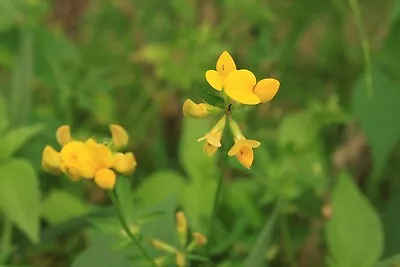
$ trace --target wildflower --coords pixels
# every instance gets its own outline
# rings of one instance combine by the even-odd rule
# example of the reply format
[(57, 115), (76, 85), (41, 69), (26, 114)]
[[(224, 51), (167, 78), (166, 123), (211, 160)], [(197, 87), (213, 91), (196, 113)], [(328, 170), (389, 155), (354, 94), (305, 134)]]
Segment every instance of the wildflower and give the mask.
[(251, 71), (243, 69), (233, 72), (227, 77), (224, 88), (225, 93), (232, 99), (242, 104), (254, 105), (271, 101), (276, 94), (279, 88), (280, 84), (278, 80), (270, 78), (261, 80), (257, 83), (256, 77)]
[(224, 115), (216, 124), (211, 130), (211, 131), (204, 136), (198, 139), (197, 141), (201, 141), (205, 140), (204, 150), (207, 155), (210, 156), (214, 155), (218, 148), (222, 146), (221, 142), (223, 131), (225, 127), (226, 121), (226, 115)]
[(234, 71), (236, 71), (236, 65), (233, 59), (230, 54), (226, 51), (224, 51), (220, 56), (216, 64), (216, 70), (208, 70), (205, 75), (206, 77), (207, 82), (215, 89), (219, 91), (222, 91), (224, 85), (229, 74), (230, 74)]
[(188, 246), (187, 243), (187, 237), (188, 225), (186, 217), (183, 212), (180, 211), (176, 213), (176, 226), (178, 235), (180, 239), (180, 248), (175, 247), (160, 240), (156, 239), (152, 239), (152, 245), (157, 249), (175, 255), (175, 262), (178, 267), (182, 267), (186, 266), (187, 254), (188, 252), (192, 252), (196, 247), (206, 244), (206, 238), (203, 234), (199, 233), (192, 233), (193, 238)]
[(234, 136), (235, 143), (232, 147), (228, 152), (229, 157), (230, 156), (236, 156), (238, 160), (245, 168), (250, 169), (253, 162), (254, 158), (253, 148), (255, 148), (259, 147), (261, 143), (257, 141), (253, 140), (248, 140), (245, 138), (236, 122), (232, 119), (231, 119), (229, 124), (231, 129)]
[(116, 175), (112, 168), (119, 172), (126, 174), (132, 173), (136, 165), (136, 161), (132, 153), (114, 153), (110, 147), (115, 148), (126, 145), (128, 138), (126, 131), (120, 125), (111, 125), (110, 129), (112, 133), (112, 141), (109, 147), (104, 144), (98, 143), (90, 137), (86, 142), (75, 140), (71, 137), (69, 126), (65, 125), (58, 128), (56, 132), (56, 138), (62, 147), (59, 153), (50, 146), (46, 146), (42, 155), (42, 165), (45, 170), (57, 174), (62, 172), (69, 176), (73, 181), (77, 181), (83, 178), (88, 179), (93, 179), (98, 186), (109, 191), (114, 188), (116, 181)]
[(209, 115), (211, 106), (205, 103), (195, 104), (192, 100), (188, 99), (184, 102), (183, 107), (183, 113), (184, 115), (196, 118), (201, 118), (206, 116)]

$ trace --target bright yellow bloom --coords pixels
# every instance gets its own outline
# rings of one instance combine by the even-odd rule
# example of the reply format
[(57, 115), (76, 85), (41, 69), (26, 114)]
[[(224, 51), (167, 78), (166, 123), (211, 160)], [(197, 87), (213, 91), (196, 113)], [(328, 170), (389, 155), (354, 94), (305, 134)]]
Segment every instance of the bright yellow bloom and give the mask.
[(254, 158), (253, 148), (255, 148), (259, 147), (261, 143), (257, 141), (253, 140), (249, 140), (242, 138), (243, 139), (235, 140), (235, 143), (232, 148), (228, 151), (228, 155), (231, 156), (236, 156), (238, 160), (245, 168), (250, 169), (253, 162)]
[(42, 156), (42, 161), (41, 163), (43, 168), (48, 172), (50, 172), (54, 174), (58, 174), (61, 172), (60, 167), (60, 157), (59, 152), (58, 152), (53, 148), (52, 147), (47, 145), (43, 151)]
[(116, 181), (116, 176), (115, 172), (107, 168), (105, 168), (98, 170), (95, 174), (94, 179), (97, 185), (101, 188), (107, 190), (111, 190), (114, 188)]
[(111, 126), (110, 124), (110, 129), (112, 136), (113, 145), (118, 149), (122, 147), (125, 147), (128, 143), (129, 137), (125, 129), (119, 125), (113, 124)]
[(251, 71), (243, 69), (244, 70), (233, 71), (226, 79), (224, 89), (225, 93), (232, 99), (242, 104), (255, 105), (261, 103), (270, 102), (276, 94), (279, 88), (280, 84), (278, 80), (270, 78), (261, 80), (257, 83), (256, 77)]
[(186, 245), (187, 241), (187, 232), (188, 228), (187, 224), (187, 220), (183, 212), (181, 211), (180, 211), (176, 213), (176, 222), (177, 230), (181, 245), (183, 247)]
[(56, 138), (59, 144), (62, 146), (66, 145), (68, 142), (72, 141), (72, 139), (70, 131), (70, 126), (66, 125), (62, 125), (64, 126), (60, 126), (56, 131)]
[(183, 113), (185, 116), (189, 116), (195, 118), (202, 118), (210, 114), (210, 111), (213, 107), (205, 103), (195, 104), (192, 100), (188, 99), (184, 102), (183, 107)]
[(198, 139), (197, 141), (201, 141), (205, 140), (204, 150), (207, 155), (210, 156), (214, 155), (218, 148), (221, 147), (221, 142), (223, 131), (225, 127), (226, 121), (226, 115), (224, 115), (211, 130), (211, 131), (204, 136)]
[(206, 74), (205, 74), (207, 82), (215, 89), (219, 91), (221, 91), (224, 86), (226, 79), (231, 72), (236, 71), (236, 66), (234, 61), (230, 54), (226, 51), (224, 51), (220, 56), (216, 64), (216, 70), (210, 70), (206, 71)]
[(128, 175), (132, 174), (136, 167), (137, 163), (133, 153), (129, 152), (124, 154), (119, 152), (114, 155), (114, 159), (113, 168), (118, 172), (123, 174), (124, 175)]

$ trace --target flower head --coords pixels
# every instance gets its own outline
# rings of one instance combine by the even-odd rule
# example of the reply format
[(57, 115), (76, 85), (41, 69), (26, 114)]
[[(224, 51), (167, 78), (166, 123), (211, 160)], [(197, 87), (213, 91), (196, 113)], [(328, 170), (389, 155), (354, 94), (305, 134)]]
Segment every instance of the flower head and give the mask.
[(276, 94), (279, 88), (280, 84), (278, 80), (270, 78), (260, 80), (258, 84), (255, 75), (251, 71), (243, 69), (243, 70), (234, 71), (227, 77), (224, 88), (225, 93), (232, 99), (242, 104), (255, 105), (261, 103), (270, 102)]
[(116, 181), (116, 175), (112, 168), (119, 172), (126, 174), (132, 173), (136, 165), (136, 161), (132, 153), (114, 153), (111, 147), (117, 148), (127, 144), (128, 138), (126, 131), (120, 125), (110, 125), (113, 141), (110, 146), (98, 142), (91, 138), (85, 141), (74, 140), (71, 136), (69, 126), (65, 125), (58, 128), (56, 132), (56, 138), (62, 147), (59, 153), (50, 146), (46, 146), (42, 155), (42, 165), (45, 170), (56, 174), (62, 172), (69, 176), (73, 181), (77, 181), (83, 178), (90, 179), (94, 179), (95, 183), (101, 188), (109, 190), (114, 188)]
[(201, 141), (205, 140), (204, 150), (207, 155), (210, 156), (214, 155), (218, 148), (221, 147), (221, 142), (223, 131), (225, 127), (226, 121), (226, 116), (224, 115), (211, 130), (211, 131), (202, 137), (197, 140), (197, 141)]
[(217, 61), (216, 66), (216, 70), (208, 70), (205, 75), (206, 77), (207, 82), (215, 89), (219, 91), (222, 91), (224, 85), (227, 77), (231, 73), (236, 70), (236, 65), (233, 59), (230, 54), (226, 51), (224, 51), (220, 56)]
[(201, 118), (206, 116), (210, 114), (210, 109), (213, 108), (213, 107), (205, 103), (195, 104), (192, 100), (188, 99), (184, 102), (183, 107), (183, 113), (184, 115), (196, 118)]

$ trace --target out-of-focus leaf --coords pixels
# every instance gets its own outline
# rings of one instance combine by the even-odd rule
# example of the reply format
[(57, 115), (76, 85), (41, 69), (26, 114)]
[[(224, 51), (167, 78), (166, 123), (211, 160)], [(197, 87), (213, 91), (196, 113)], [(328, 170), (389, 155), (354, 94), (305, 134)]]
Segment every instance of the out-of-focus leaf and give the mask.
[(390, 15), (390, 19), (391, 23), (392, 23), (399, 20), (400, 16), (400, 0), (394, 0), (393, 5), (393, 7)]
[(171, 196), (175, 195), (180, 196), (184, 182), (184, 178), (179, 174), (173, 171), (158, 171), (148, 177), (134, 193), (134, 197), (138, 199), (144, 206), (149, 205), (154, 205), (162, 201)]
[(0, 94), (0, 137), (2, 137), (3, 131), (7, 128), (8, 124), (7, 111), (6, 103), (3, 97)]
[(103, 267), (122, 267), (133, 266), (127, 257), (127, 253), (119, 248), (115, 248), (115, 243), (116, 241), (114, 237), (109, 235), (105, 235), (101, 233), (98, 233), (94, 235), (91, 246), (79, 255), (77, 257), (73, 262), (72, 267), (86, 267), (90, 266)]
[(6, 133), (0, 140), (0, 161), (5, 159), (11, 156), (16, 152), (31, 138), (36, 135), (41, 131), (42, 127), (41, 125), (36, 125), (32, 126), (27, 126), (14, 129)]
[(116, 193), (119, 204), (123, 214), (128, 221), (132, 220), (133, 216), (132, 212), (133, 212), (134, 208), (133, 203), (133, 196), (131, 187), (129, 182), (127, 178), (122, 176), (120, 176), (117, 181), (116, 188)]
[(37, 178), (33, 168), (30, 163), (24, 160), (19, 160), (15, 159), (0, 165), (0, 206), (6, 215), (21, 231), (25, 233), (30, 240), (34, 243), (38, 243), (39, 231), (40, 199), (40, 192)]
[(185, 213), (189, 219), (191, 224), (196, 231), (206, 232), (211, 215), (212, 212), (214, 199), (217, 186), (217, 181), (210, 180), (202, 182), (200, 181), (191, 182), (184, 188), (181, 202), (184, 208)]
[(185, 169), (191, 179), (199, 181), (210, 180), (215, 179), (217, 172), (215, 162), (216, 164), (216, 158), (207, 156), (204, 152), (204, 142), (197, 142), (197, 139), (202, 136), (209, 132), (211, 128), (209, 124), (206, 120), (201, 120), (185, 117), (183, 124), (183, 133), (181, 138), (180, 147), (180, 161), (182, 165)]
[(19, 19), (20, 19), (22, 15), (17, 5), (15, 3), (19, 1), (11, 0), (1, 0), (0, 3), (0, 32), (5, 31), (13, 27), (19, 23)]
[(400, 236), (396, 234), (391, 233), (396, 233), (400, 224), (400, 214), (399, 210), (400, 204), (400, 194), (398, 193), (392, 196), (389, 200), (383, 212), (382, 218), (385, 232), (385, 249), (383, 254), (383, 258), (391, 257), (396, 254), (400, 253)]
[(265, 267), (269, 265), (266, 263), (267, 255), (267, 251), (270, 244), (272, 240), (273, 232), (280, 210), (281, 203), (282, 202), (278, 201), (270, 217), (266, 223), (263, 229), (258, 238), (257, 242), (251, 250), (249, 255), (245, 261), (245, 267)]
[(373, 73), (374, 88), (378, 88), (374, 91), (373, 99), (369, 99), (366, 93), (364, 78), (361, 77), (354, 90), (353, 103), (355, 114), (360, 121), (365, 132), (372, 149), (372, 153), (374, 161), (374, 171), (377, 175), (380, 173), (384, 164), (388, 154), (394, 146), (400, 139), (400, 125), (398, 115), (400, 112), (400, 106), (398, 103), (398, 99), (400, 99), (400, 92), (396, 84), (392, 83), (387, 76), (376, 68)]
[(395, 267), (399, 265), (400, 263), (400, 254), (397, 254), (389, 258), (380, 261), (374, 266), (377, 267)]
[(348, 174), (341, 174), (333, 191), (332, 202), (332, 212), (333, 216), (327, 225), (326, 232), (327, 241), (333, 266), (348, 267), (356, 266), (373, 267), (377, 262), (383, 251), (384, 237), (381, 223), (377, 213), (367, 199), (358, 189)]
[(57, 224), (76, 217), (86, 215), (89, 211), (89, 207), (81, 200), (75, 196), (64, 190), (53, 190), (50, 194), (43, 202), (42, 207), (42, 214), (46, 220), (53, 224)]

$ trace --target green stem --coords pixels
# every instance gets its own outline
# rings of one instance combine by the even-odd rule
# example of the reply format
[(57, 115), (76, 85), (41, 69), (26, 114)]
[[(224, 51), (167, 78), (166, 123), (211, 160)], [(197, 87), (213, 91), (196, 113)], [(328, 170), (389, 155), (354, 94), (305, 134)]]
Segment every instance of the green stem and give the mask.
[(6, 218), (4, 219), (4, 223), (2, 231), (2, 238), (0, 246), (0, 251), (4, 251), (6, 252), (10, 250), (11, 249), (12, 235), (12, 225), (11, 221)]
[(283, 213), (281, 216), (281, 225), (280, 223), (281, 236), (283, 240), (284, 245), (287, 259), (288, 262), (290, 267), (296, 267), (296, 262), (292, 244), (289, 230), (286, 216)]
[(367, 94), (370, 99), (372, 99), (373, 95), (373, 85), (372, 70), (372, 66), (370, 52), (370, 47), (364, 31), (362, 20), (361, 13), (359, 6), (358, 0), (349, 0), (350, 5), (355, 18), (355, 20), (357, 28), (361, 41), (361, 45), (363, 53), (363, 57), (365, 65), (366, 70), (366, 74), (365, 78), (366, 82)]
[(145, 258), (150, 262), (152, 266), (156, 266), (156, 265), (151, 257), (146, 250), (141, 244), (135, 237), (133, 233), (131, 231), (123, 215), (119, 205), (118, 201), (114, 192), (110, 190), (109, 192), (108, 190), (109, 196), (110, 198), (115, 207), (122, 226), (125, 231), (131, 240), (142, 253)]

